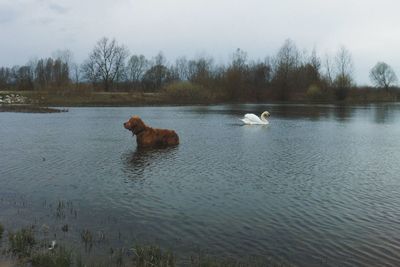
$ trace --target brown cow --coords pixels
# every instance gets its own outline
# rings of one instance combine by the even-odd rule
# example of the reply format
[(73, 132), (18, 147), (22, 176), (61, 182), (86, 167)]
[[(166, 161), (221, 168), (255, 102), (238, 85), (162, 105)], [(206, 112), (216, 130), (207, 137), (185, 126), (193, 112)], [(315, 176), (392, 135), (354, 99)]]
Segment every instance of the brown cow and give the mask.
[(152, 128), (148, 126), (137, 116), (132, 116), (128, 121), (124, 123), (124, 127), (129, 130), (133, 132), (134, 136), (135, 134), (138, 147), (164, 147), (174, 145), (179, 145), (179, 138), (175, 131), (172, 130)]

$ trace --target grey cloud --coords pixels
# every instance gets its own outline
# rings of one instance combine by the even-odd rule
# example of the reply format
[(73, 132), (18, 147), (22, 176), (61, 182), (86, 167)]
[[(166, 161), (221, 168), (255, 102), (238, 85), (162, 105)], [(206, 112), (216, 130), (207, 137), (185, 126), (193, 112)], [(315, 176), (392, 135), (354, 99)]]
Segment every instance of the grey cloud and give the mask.
[(4, 24), (7, 23), (14, 21), (17, 17), (17, 13), (13, 9), (9, 8), (2, 8), (0, 5), (0, 24)]
[(59, 14), (65, 14), (67, 13), (69, 9), (68, 8), (58, 4), (53, 3), (48, 5), (49, 9)]
[(359, 0), (309, 0), (305, 1), (285, 0), (124, 0), (0, 0), (0, 27), (3, 34), (14, 38), (4, 38), (0, 44), (0, 58), (7, 64), (23, 63), (32, 56), (46, 56), (48, 52), (67, 47), (76, 54), (76, 60), (81, 62), (85, 59), (97, 40), (103, 36), (114, 37), (134, 53), (139, 53), (150, 57), (162, 49), (167, 58), (172, 61), (177, 57), (184, 56), (191, 57), (201, 52), (205, 52), (219, 61), (225, 61), (238, 46), (249, 54), (249, 59), (261, 59), (275, 54), (286, 38), (290, 38), (295, 41), (299, 49), (306, 48), (309, 52), (314, 46), (321, 57), (328, 53), (332, 57), (343, 43), (353, 55), (357, 82), (369, 83), (368, 70), (378, 61), (384, 61), (393, 66), (396, 72), (400, 74), (400, 56), (396, 49), (400, 46), (400, 38), (396, 26), (400, 24), (398, 13), (400, 2), (396, 0), (381, 0), (382, 4), (378, 5), (372, 0), (364, 0), (361, 5)]
[(56, 20), (53, 18), (47, 17), (44, 17), (40, 18), (36, 18), (31, 20), (32, 23), (35, 24), (48, 25), (54, 22)]

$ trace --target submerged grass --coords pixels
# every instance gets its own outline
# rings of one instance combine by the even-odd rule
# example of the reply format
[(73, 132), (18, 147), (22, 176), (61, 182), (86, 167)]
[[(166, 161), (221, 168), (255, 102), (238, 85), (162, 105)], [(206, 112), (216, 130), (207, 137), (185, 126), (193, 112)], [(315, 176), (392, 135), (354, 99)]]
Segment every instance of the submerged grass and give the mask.
[(142, 246), (136, 245), (133, 250), (135, 254), (134, 259), (134, 266), (141, 267), (149, 267), (153, 266), (166, 267), (171, 267), (176, 266), (176, 262), (175, 257), (173, 253), (168, 251), (164, 253), (159, 247), (153, 246)]
[(4, 232), (4, 227), (0, 222), (0, 239), (2, 239), (2, 236)]
[(33, 231), (33, 230), (32, 226), (28, 228), (24, 228), (14, 233), (12, 232), (9, 233), (8, 237), (10, 249), (10, 250), (14, 256), (15, 255), (20, 258), (30, 256), (31, 254), (32, 249), (36, 242)]
[(267, 260), (262, 260), (255, 258), (251, 258), (245, 259), (241, 261), (230, 259), (220, 259), (212, 257), (205, 255), (198, 255), (191, 258), (190, 266), (193, 267), (263, 267), (267, 266), (272, 267), (287, 267), (292, 265), (285, 264), (277, 262), (271, 259)]
[(84, 244), (85, 244), (85, 248), (86, 250), (90, 250), (92, 248), (93, 244), (93, 236), (91, 232), (87, 229), (86, 229), (81, 232), (81, 239)]
[(59, 248), (34, 253), (31, 259), (31, 261), (32, 267), (68, 267), (72, 266), (72, 252), (63, 247), (59, 247)]
[[(94, 241), (92, 232), (86, 229), (81, 232), (81, 240), (85, 247), (86, 252), (84, 257), (80, 254), (80, 250), (66, 247), (63, 245), (58, 245), (48, 246), (48, 240), (36, 240), (33, 225), (14, 232), (9, 231), (5, 249), (6, 255), (15, 257), (17, 266), (46, 267), (122, 267), (171, 267), (180, 266), (203, 267), (236, 267), (259, 266), (291, 266), (286, 264), (281, 264), (268, 260), (258, 260), (249, 258), (243, 261), (220, 259), (201, 254), (197, 254), (189, 258), (178, 260), (177, 255), (168, 250), (164, 250), (157, 246), (151, 245), (135, 245), (132, 249), (122, 248), (110, 248), (110, 255), (99, 255), (95, 257), (89, 255)], [(0, 223), (0, 239), (3, 232), (4, 234), (4, 228)]]

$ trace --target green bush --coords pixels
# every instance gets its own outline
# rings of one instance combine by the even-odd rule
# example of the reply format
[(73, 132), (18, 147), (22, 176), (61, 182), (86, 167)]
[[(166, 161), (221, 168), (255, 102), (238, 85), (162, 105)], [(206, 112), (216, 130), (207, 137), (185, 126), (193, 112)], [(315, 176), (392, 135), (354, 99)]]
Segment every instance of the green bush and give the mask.
[(306, 93), (306, 94), (309, 99), (316, 100), (321, 98), (322, 96), (322, 91), (318, 85), (313, 84), (311, 85), (310, 85)]

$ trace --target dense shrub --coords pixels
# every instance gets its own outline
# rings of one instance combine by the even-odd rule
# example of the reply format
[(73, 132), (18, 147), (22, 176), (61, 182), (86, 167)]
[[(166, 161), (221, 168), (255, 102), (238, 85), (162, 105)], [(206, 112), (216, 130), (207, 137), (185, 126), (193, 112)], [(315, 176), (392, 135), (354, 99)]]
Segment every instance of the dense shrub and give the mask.
[(314, 84), (310, 85), (306, 93), (307, 97), (312, 100), (318, 100), (322, 98), (322, 91), (320, 87), (317, 85)]

